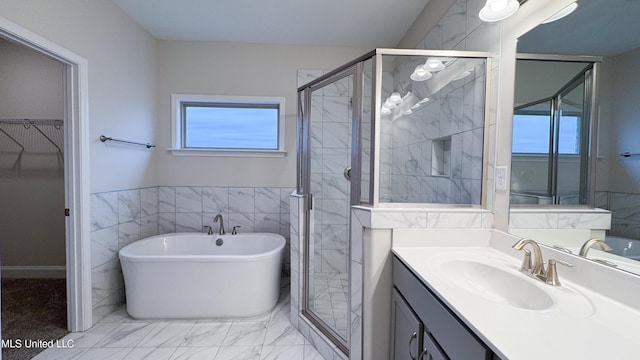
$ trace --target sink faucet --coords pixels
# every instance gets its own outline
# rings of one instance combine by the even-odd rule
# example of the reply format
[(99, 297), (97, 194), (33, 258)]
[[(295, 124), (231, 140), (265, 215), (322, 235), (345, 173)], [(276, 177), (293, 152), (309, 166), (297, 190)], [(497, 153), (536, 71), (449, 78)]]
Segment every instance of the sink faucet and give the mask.
[[(556, 263), (569, 267), (573, 267), (573, 265), (564, 261), (552, 259), (548, 260), (548, 265), (546, 269), (545, 268), (540, 247), (534, 240), (528, 239), (521, 239), (512, 246), (515, 249), (520, 250), (524, 250), (525, 254), (524, 260), (520, 269), (520, 271), (536, 279), (544, 282), (550, 285), (556, 286), (560, 285), (556, 268)], [(533, 267), (531, 264), (531, 252), (524, 248), (528, 243), (533, 250)]]
[(541, 250), (539, 246), (534, 240), (528, 239), (521, 239), (512, 246), (515, 250), (522, 250), (527, 244), (530, 245), (533, 250), (533, 265), (531, 268), (531, 264), (526, 264), (526, 262), (530, 261), (530, 257), (529, 253), (525, 249), (525, 259), (520, 270), (526, 273), (531, 276), (540, 278), (546, 276), (544, 266)]
[(220, 221), (220, 225), (218, 234), (221, 235), (225, 235), (226, 233), (225, 229), (224, 228), (224, 224), (222, 214), (217, 214), (214, 219), (213, 221), (214, 223), (218, 222), (218, 220)]
[(609, 245), (604, 242), (603, 240), (595, 238), (592, 238), (584, 243), (580, 249), (579, 252), (579, 256), (587, 257), (586, 256), (590, 248), (596, 246), (596, 245), (600, 247), (603, 251), (611, 251), (612, 249)]

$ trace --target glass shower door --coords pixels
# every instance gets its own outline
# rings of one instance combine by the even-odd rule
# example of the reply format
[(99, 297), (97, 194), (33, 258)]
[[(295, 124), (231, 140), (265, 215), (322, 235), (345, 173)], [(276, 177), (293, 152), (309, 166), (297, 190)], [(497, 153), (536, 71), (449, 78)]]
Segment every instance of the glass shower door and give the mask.
[(308, 317), (314, 321), (320, 322), (338, 342), (346, 344), (349, 313), (349, 215), (351, 199), (352, 109), (351, 105), (354, 74), (353, 70), (347, 70), (311, 88), (311, 105), (308, 115), (309, 132), (308, 151), (310, 158), (308, 171), (310, 179), (308, 195), (311, 203), (308, 215), (308, 234), (307, 301)]

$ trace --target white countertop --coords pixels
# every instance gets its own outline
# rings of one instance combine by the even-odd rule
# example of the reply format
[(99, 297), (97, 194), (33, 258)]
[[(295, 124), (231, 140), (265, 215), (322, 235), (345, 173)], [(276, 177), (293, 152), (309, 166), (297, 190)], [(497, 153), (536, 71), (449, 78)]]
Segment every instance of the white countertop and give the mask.
[[(551, 359), (640, 359), (640, 337), (637, 332), (640, 327), (640, 311), (613, 300), (562, 278), (563, 267), (558, 265), (559, 278), (562, 283), (561, 287), (554, 287), (535, 280), (531, 281), (560, 300), (549, 309), (541, 310), (525, 310), (481, 296), (453, 282), (437, 268), (438, 258), (447, 257), (473, 258), (478, 257), (516, 271), (519, 267), (521, 259), (514, 258), (490, 246), (393, 246), (393, 252), (404, 263), (470, 328), (495, 352), (504, 360)], [(517, 273), (528, 279), (526, 275)]]

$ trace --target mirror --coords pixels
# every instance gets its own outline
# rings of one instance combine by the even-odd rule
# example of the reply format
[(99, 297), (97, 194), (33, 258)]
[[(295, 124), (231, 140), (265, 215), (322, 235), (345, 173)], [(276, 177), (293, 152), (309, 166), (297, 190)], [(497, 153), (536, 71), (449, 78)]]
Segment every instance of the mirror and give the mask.
[[(640, 230), (640, 101), (640, 20), (640, 1), (626, 0), (579, 0), (577, 10), (568, 16), (557, 21), (539, 25), (518, 39), (515, 92), (511, 206), (512, 212), (510, 232), (523, 236), (514, 220), (514, 210), (521, 212), (525, 209), (538, 216), (537, 221), (545, 218), (544, 210), (559, 209), (556, 205), (580, 205), (584, 207), (611, 210), (611, 227), (606, 236), (606, 242), (613, 250), (603, 253), (597, 245), (589, 251), (587, 257), (608, 262), (620, 269), (640, 274)], [(548, 236), (540, 232), (535, 237), (550, 246), (559, 245), (577, 253), (580, 247), (593, 233), (589, 231), (575, 237), (561, 235), (562, 230), (547, 230)], [(589, 113), (598, 119), (597, 128), (588, 129)], [(598, 130), (593, 147), (589, 148), (589, 131)], [(586, 169), (591, 155), (596, 155), (595, 171)], [(558, 228), (562, 228), (563, 214), (553, 210)], [(584, 55), (602, 58), (594, 71), (593, 58), (576, 58)], [(590, 97), (588, 92), (594, 82), (597, 87), (597, 98)], [(585, 110), (594, 105), (592, 113)]]

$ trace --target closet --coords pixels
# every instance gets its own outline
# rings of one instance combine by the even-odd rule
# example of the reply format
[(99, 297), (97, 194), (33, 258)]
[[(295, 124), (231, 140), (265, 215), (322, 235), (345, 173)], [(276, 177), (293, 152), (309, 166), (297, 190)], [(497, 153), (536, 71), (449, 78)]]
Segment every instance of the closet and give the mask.
[[(64, 148), (64, 78), (64, 65), (60, 62), (33, 50), (0, 38), (0, 244), (2, 283), (2, 339), (55, 339), (67, 333), (65, 266), (66, 262)], [(18, 357), (8, 353), (19, 349), (3, 348), (3, 356), (10, 358), (31, 358), (33, 353)]]

